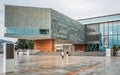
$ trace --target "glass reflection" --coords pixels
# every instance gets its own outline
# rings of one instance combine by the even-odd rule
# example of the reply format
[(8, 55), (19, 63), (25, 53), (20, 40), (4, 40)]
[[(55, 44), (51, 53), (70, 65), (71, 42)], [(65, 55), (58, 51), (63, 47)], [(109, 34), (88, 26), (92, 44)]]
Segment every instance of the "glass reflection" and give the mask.
[(104, 29), (105, 33), (104, 31), (105, 35), (108, 35), (108, 23), (105, 23), (105, 27), (104, 25), (105, 31)]
[(116, 45), (117, 45), (117, 35), (113, 36), (113, 44)]
[(109, 48), (111, 48), (113, 44), (111, 43), (113, 43), (112, 38), (112, 36), (109, 36), (109, 42), (108, 40), (109, 44)]
[[(13, 34), (22, 35), (26, 35), (26, 34), (28, 35), (33, 34), (31, 35), (43, 34), (39, 32), (41, 31), (39, 30), (43, 30), (42, 29), (38, 29), (26, 28), (21, 28), (11, 27), (7, 27), (6, 29), (6, 33), (9, 34)], [(48, 28), (46, 32), (43, 32), (46, 34), (50, 33), (49, 32)]]
[(117, 22), (114, 22), (113, 25), (113, 34), (117, 34)]
[(104, 25), (102, 24), (100, 24), (100, 31), (101, 35), (104, 35)]
[(120, 45), (120, 35), (118, 35), (118, 45)]
[(15, 34), (15, 29), (10, 27), (11, 28), (6, 28), (6, 33), (11, 34)]
[(109, 26), (109, 35), (112, 35), (112, 23), (110, 21)]
[(22, 28), (15, 28), (16, 32), (16, 34), (24, 34), (24, 29)]

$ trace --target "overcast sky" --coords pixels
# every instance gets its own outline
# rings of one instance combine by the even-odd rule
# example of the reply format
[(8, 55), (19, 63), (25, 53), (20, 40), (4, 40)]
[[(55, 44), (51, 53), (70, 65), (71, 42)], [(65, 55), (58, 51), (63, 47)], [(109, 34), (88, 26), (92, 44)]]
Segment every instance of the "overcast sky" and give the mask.
[(3, 38), (4, 38), (3, 35), (4, 16), (4, 4), (15, 5), (22, 6), (26, 6), (39, 7), (52, 8), (72, 18), (76, 20), (78, 19), (92, 17), (98, 16), (111, 14), (116, 13), (120, 13), (120, 0), (0, 0), (0, 39)]

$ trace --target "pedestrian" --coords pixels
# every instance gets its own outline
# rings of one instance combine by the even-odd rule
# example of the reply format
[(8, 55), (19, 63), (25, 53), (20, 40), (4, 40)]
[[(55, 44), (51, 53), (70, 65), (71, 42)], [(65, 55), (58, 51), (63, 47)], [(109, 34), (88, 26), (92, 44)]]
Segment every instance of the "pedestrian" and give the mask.
[(19, 55), (19, 51), (17, 51), (17, 55)]
[(64, 58), (64, 52), (62, 50), (61, 54), (63, 60)]
[(69, 53), (67, 50), (66, 55), (67, 60), (68, 59)]

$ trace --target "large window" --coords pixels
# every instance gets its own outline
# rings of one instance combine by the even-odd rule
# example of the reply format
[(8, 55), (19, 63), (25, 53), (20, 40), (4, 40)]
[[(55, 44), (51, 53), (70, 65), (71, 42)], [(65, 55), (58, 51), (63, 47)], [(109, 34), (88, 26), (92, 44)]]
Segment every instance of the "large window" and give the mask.
[(16, 30), (15, 28), (6, 28), (6, 33), (15, 34)]
[(16, 32), (14, 33), (19, 34), (24, 34), (24, 28), (15, 28)]
[(104, 32), (105, 34), (103, 35), (108, 35), (108, 23), (104, 23), (104, 28), (105, 28)]
[(112, 32), (112, 25), (113, 27), (112, 22), (109, 22), (109, 35), (112, 35), (113, 30)]
[(118, 31), (117, 27), (117, 25), (118, 27), (117, 22), (113, 22), (113, 35), (117, 34), (117, 29)]
[[(108, 47), (110, 48), (114, 45), (120, 45), (119, 41), (120, 43), (120, 34), (119, 36), (120, 32), (120, 22), (118, 21), (114, 21), (116, 22), (108, 22), (101, 24), (100, 25), (100, 33), (102, 34), (101, 38), (101, 41), (103, 39), (104, 41), (104, 38), (102, 38), (104, 36), (108, 36)], [(101, 43), (104, 44), (104, 42)]]
[(112, 36), (109, 36), (109, 40), (108, 38), (109, 42), (108, 40), (109, 44), (109, 48), (111, 48), (113, 44), (113, 40)]
[(6, 30), (6, 34), (10, 34), (21, 35), (34, 35), (45, 34), (49, 34), (49, 29), (39, 29), (35, 28), (37, 29), (29, 28), (21, 28), (11, 27), (7, 27)]
[(113, 37), (113, 45), (117, 45), (117, 35), (116, 35), (114, 36)]
[(120, 20), (118, 23), (118, 34), (120, 34)]
[(120, 45), (120, 35), (118, 35), (118, 45)]
[(102, 22), (100, 25), (100, 31), (101, 35), (104, 35), (104, 24)]

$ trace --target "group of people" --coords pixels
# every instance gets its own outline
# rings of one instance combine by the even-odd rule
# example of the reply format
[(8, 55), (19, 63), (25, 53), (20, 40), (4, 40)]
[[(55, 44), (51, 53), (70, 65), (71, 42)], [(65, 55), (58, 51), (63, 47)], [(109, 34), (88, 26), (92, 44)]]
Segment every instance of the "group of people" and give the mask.
[[(62, 59), (64, 59), (64, 55), (65, 55), (63, 50), (61, 53)], [(66, 55), (67, 60), (69, 55), (70, 56), (69, 52), (67, 50)]]

